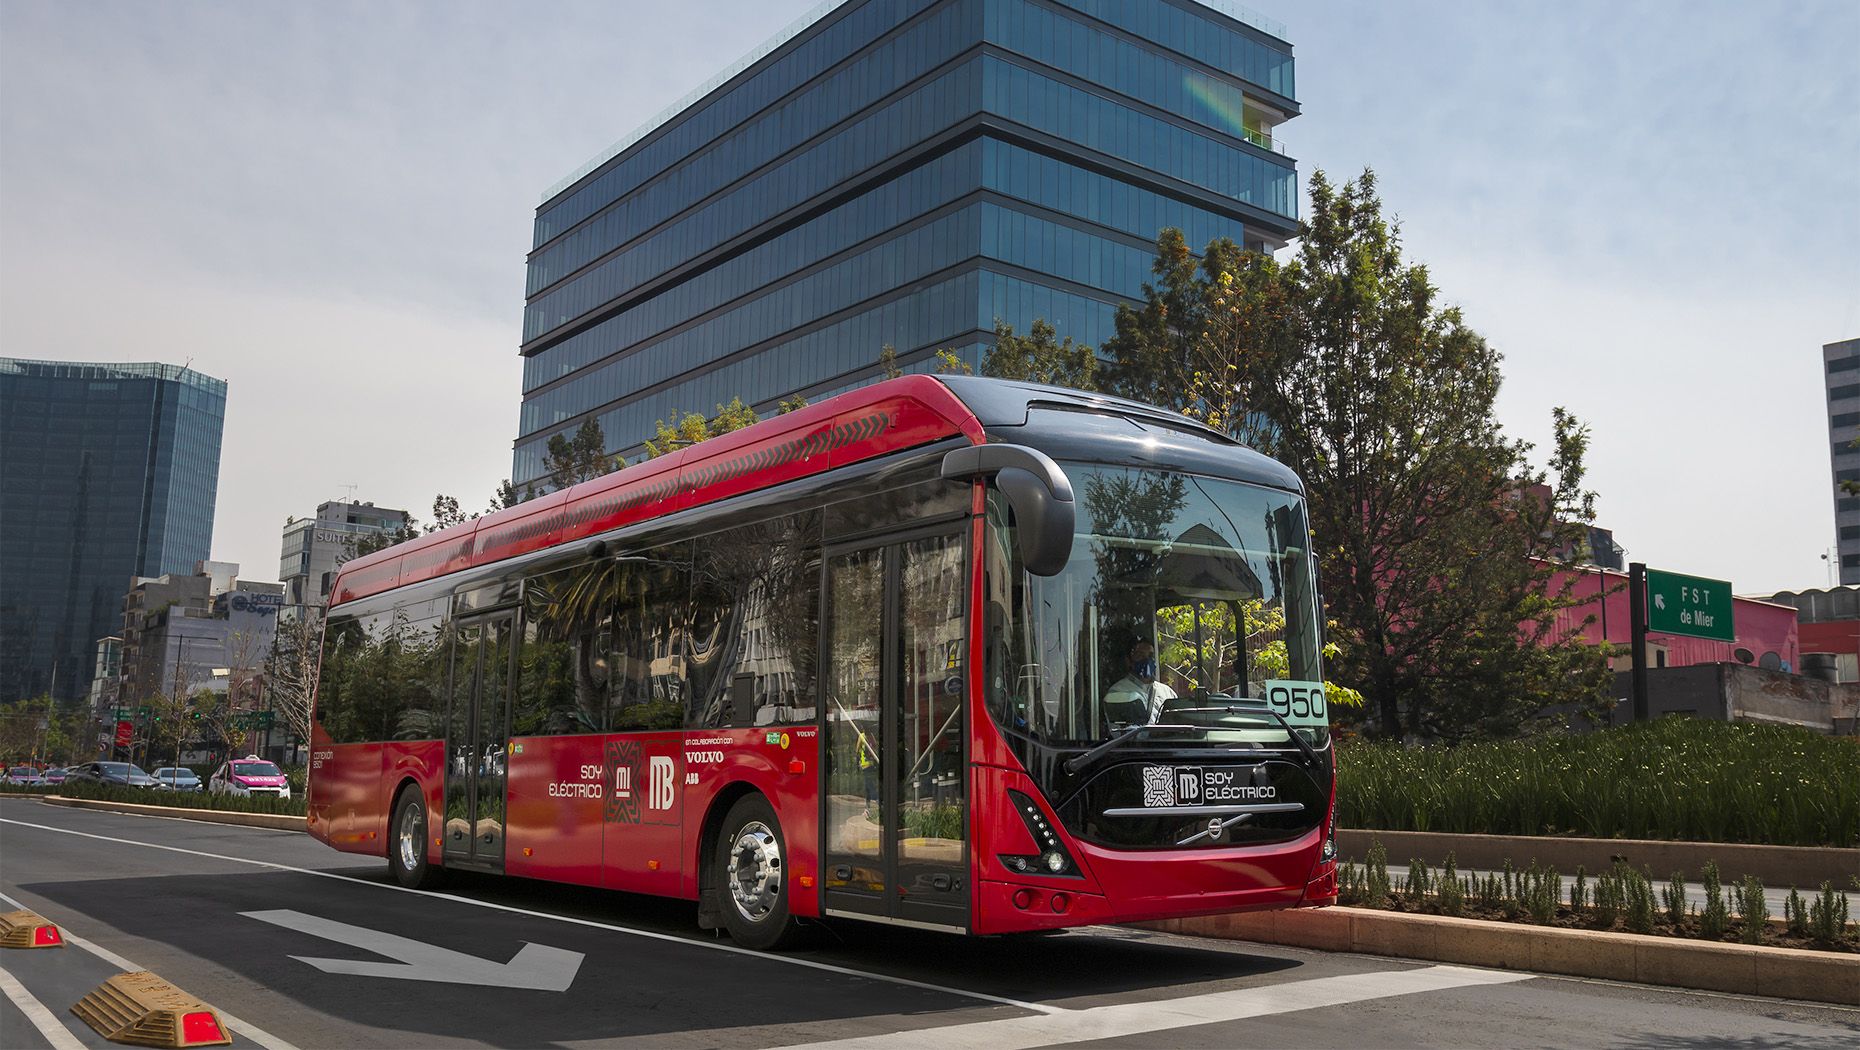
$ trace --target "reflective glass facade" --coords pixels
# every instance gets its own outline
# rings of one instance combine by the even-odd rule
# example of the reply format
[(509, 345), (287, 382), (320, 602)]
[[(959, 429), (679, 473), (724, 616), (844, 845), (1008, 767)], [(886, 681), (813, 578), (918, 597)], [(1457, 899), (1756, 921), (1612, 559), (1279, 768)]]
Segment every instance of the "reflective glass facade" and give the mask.
[(1160, 229), (1178, 226), (1196, 247), (1217, 236), (1262, 249), (1280, 245), (1296, 230), (1296, 166), (1273, 139), (1272, 127), (1296, 114), (1291, 46), (1279, 37), (1195, 0), (848, 0), (549, 197), (537, 211), (523, 328), (524, 390), (512, 474), (519, 484), (540, 477), (546, 440), (598, 419), (614, 452), (633, 453), (657, 421), (740, 397), (765, 412), (797, 393), (816, 399), (875, 378), (881, 346), (895, 346), (906, 369), (924, 368), (936, 349), (949, 347), (978, 362), (999, 319), (1024, 332), (1042, 318), (1067, 337), (1097, 346), (1110, 336), (1116, 304), (1140, 296)]
[(65, 700), (87, 695), (97, 639), (121, 633), (124, 597), (134, 577), (189, 572), (210, 553), (225, 406), (226, 382), (176, 365), (73, 363), (0, 359), (0, 702), (49, 692)]

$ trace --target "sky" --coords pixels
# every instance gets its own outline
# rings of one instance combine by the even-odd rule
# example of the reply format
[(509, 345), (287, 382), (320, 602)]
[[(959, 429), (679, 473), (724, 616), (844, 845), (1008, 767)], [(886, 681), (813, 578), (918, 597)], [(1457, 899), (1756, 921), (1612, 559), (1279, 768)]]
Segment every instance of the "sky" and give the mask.
[[(433, 2), (280, 4), (9, 1), (0, 5), (0, 354), (31, 359), (184, 362), (230, 383), (212, 557), (242, 563), (246, 579), (275, 579), (282, 523), (349, 494), (427, 518), (438, 491), (481, 509), (508, 470), (520, 396), (519, 338), (531, 220), (542, 191), (812, 7), (812, 0), (713, 0), (694, 4)], [(1825, 586), (1834, 530), (1820, 345), (1860, 334), (1860, 3), (1337, 2), (1252, 2), (1289, 30), (1303, 114), (1276, 131), (1301, 170), (1344, 178), (1373, 167), (1408, 254), (1506, 357), (1499, 418), (1513, 435), (1547, 446), (1552, 406), (1566, 406), (1591, 427), (1590, 474), (1600, 518), (1633, 560), (1732, 582), (1740, 594)]]

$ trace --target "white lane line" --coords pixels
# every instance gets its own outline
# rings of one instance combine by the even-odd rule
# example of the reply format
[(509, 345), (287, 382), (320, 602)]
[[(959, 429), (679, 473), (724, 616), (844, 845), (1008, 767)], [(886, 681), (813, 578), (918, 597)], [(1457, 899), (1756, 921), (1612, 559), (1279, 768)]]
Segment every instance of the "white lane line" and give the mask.
[(26, 1017), (49, 1043), (54, 1050), (87, 1050), (84, 1044), (65, 1028), (56, 1015), (38, 1000), (4, 967), (0, 967), (0, 988), (8, 998)]
[(935, 992), (1045, 1014), (1066, 1012), (1062, 1008), (884, 974), (862, 971), (817, 961), (746, 949), (734, 945), (693, 939), (576, 917), (531, 910), (503, 904), (423, 890), (410, 889), (396, 884), (365, 880), (329, 872), (252, 859), (224, 855), (2, 818), (0, 824), (10, 824), (109, 842), (113, 842), (336, 880), (348, 883), (603, 930), (690, 947), (739, 955), (764, 962), (782, 964)]
[(781, 1050), (888, 1050), (908, 1046), (936, 1045), (940, 1050), (1021, 1050), (1067, 1043), (1149, 1035), (1170, 1030), (1353, 1003), (1368, 1000), (1472, 986), (1500, 984), (1532, 979), (1535, 975), (1446, 966), (1327, 977), (1160, 1001), (1112, 1005), (1039, 1017), (1019, 1017), (788, 1046)]
[[(270, 1050), (300, 1050), (295, 1045), (231, 1014), (216, 1005), (215, 1010), (228, 1028)], [(129, 972), (149, 970), (149, 968), (136, 964), (112, 951), (73, 933), (61, 923), (60, 932), (66, 944), (84, 949), (122, 971)], [(0, 891), (0, 899), (16, 908), (27, 908), (25, 904)]]

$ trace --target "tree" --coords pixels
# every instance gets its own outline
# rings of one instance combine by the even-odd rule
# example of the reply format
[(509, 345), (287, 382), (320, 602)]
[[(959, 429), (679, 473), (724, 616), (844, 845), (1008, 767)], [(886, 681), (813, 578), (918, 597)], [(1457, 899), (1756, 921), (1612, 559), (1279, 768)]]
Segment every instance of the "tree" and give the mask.
[(1588, 431), (1558, 409), (1551, 475), (1530, 466), (1530, 445), (1505, 438), (1494, 415), (1501, 356), (1452, 309), (1442, 305), (1424, 267), (1403, 260), (1398, 234), (1382, 216), (1372, 172), (1336, 188), (1319, 171), (1311, 180), (1312, 205), (1295, 260), (1284, 266), (1217, 240), (1196, 268), (1174, 230), (1159, 238), (1155, 283), (1142, 309), (1120, 310), (1105, 377), (1110, 390), (1177, 409), (1248, 442), (1291, 466), (1304, 480), (1329, 612), (1337, 625), (1336, 677), (1362, 688), (1382, 734), (1446, 738), (1509, 733), (1550, 704), (1600, 697), (1606, 673), (1602, 653), (1554, 627), (1558, 612), (1575, 604), (1568, 588), (1552, 584), (1560, 559), (1585, 537), (1594, 498), (1581, 488)]
[(324, 615), (323, 610), (312, 607), (302, 607), (293, 617), (281, 617), (273, 637), (272, 646), (262, 665), (262, 673), (270, 706), (283, 726), (300, 742), (307, 743), (310, 739), (312, 702), (317, 679)]
[(726, 405), (717, 405), (710, 418), (696, 412), (687, 413), (672, 423), (660, 419), (655, 424), (656, 437), (645, 442), (646, 458), (656, 458), (681, 448), (754, 424), (758, 419), (756, 413), (737, 396)]
[(890, 344), (884, 344), (881, 348), (878, 359), (884, 378), (888, 380), (899, 378), (904, 374), (898, 363), (898, 354), (896, 348)]
[(1180, 404), (1194, 374), (1193, 358), (1207, 325), (1206, 315), (1210, 305), (1209, 284), (1212, 275), (1234, 268), (1242, 252), (1228, 240), (1216, 240), (1207, 247), (1200, 265), (1203, 276), (1197, 279), (1197, 263), (1179, 230), (1171, 228), (1161, 232), (1152, 269), (1157, 281), (1143, 285), (1144, 306), (1136, 308), (1120, 304), (1115, 317), (1115, 336), (1103, 346), (1107, 359), (1098, 378), (1101, 390), (1152, 404), (1167, 406)]
[(1034, 320), (1029, 335), (1017, 336), (1011, 326), (997, 319), (995, 324), (996, 342), (983, 360), (982, 371), (985, 376), (1063, 386), (1081, 390), (1096, 389), (1098, 364), (1097, 356), (1089, 345), (1074, 343), (1070, 336), (1060, 341), (1053, 326), (1042, 318)]
[(559, 433), (548, 440), (543, 464), (551, 486), (558, 490), (604, 475), (618, 468), (618, 462), (606, 453), (604, 433), (597, 419), (587, 419), (571, 439)]

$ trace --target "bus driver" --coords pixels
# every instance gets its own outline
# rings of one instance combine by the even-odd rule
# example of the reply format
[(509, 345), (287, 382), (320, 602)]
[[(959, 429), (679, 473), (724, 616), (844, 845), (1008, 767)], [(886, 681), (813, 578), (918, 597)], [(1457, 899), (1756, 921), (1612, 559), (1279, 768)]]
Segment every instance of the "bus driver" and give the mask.
[(1110, 687), (1103, 700), (1107, 718), (1115, 725), (1125, 726), (1154, 723), (1159, 720), (1163, 705), (1177, 695), (1169, 685), (1156, 681), (1157, 663), (1152, 642), (1138, 639), (1128, 653), (1128, 673)]

